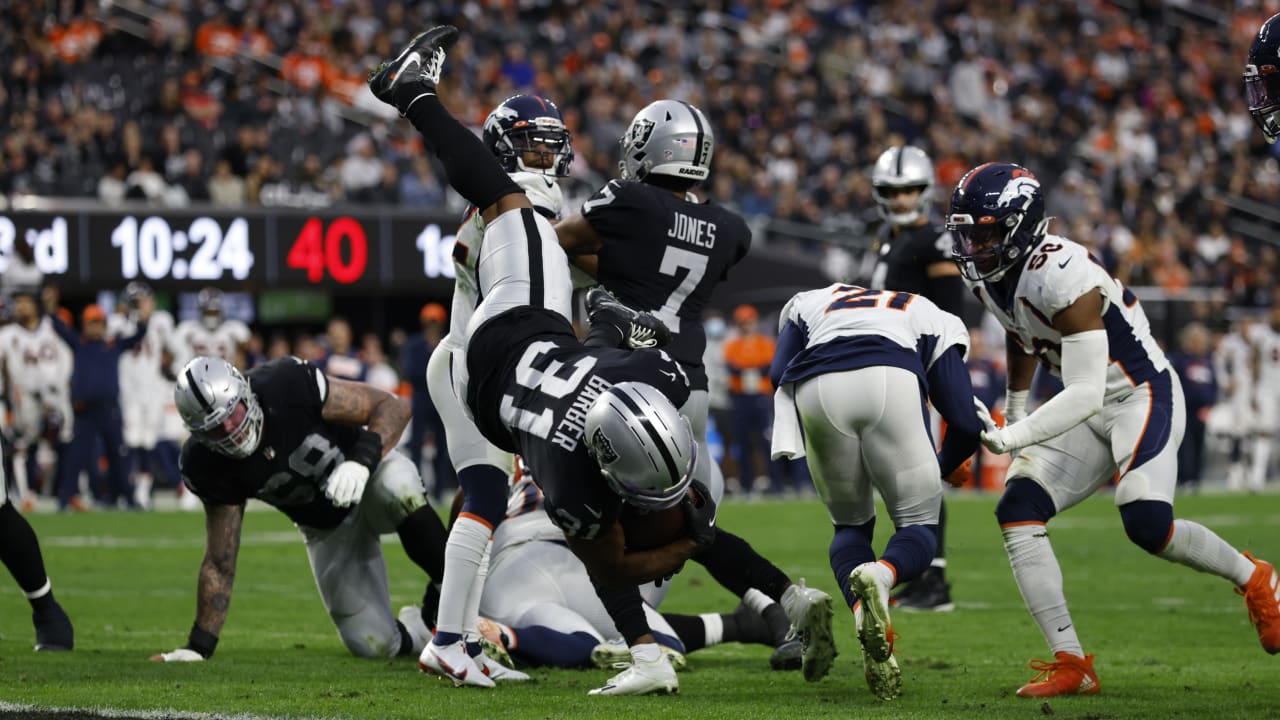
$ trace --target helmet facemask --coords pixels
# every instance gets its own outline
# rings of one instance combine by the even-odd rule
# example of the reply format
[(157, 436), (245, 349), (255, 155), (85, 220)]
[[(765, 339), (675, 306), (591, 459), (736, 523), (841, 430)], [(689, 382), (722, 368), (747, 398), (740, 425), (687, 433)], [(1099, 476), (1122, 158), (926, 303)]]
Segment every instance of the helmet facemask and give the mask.
[(1025, 209), (1009, 213), (1001, 221), (992, 216), (985, 216), (975, 220), (970, 214), (953, 214), (948, 217), (947, 227), (953, 234), (953, 257), (957, 262), (963, 275), (970, 281), (999, 281), (1011, 269), (1019, 264), (1028, 252), (1038, 244), (1047, 230), (1049, 218), (1041, 219), (1035, 227), (1027, 231), (1022, 228), (1026, 214)]
[[(872, 185), (872, 192), (873, 198), (877, 203), (880, 216), (894, 226), (907, 226), (915, 224), (922, 218), (927, 216), (929, 207), (932, 202), (931, 185), (912, 184), (914, 185)], [(895, 212), (895, 199), (899, 194), (919, 191), (919, 195), (912, 207), (904, 212)]]
[(1253, 64), (1248, 64), (1244, 73), (1246, 95), (1250, 114), (1263, 132), (1264, 137), (1269, 144), (1274, 144), (1280, 136), (1280, 72), (1275, 65), (1265, 65), (1261, 68)]
[(250, 392), (246, 397), (239, 400), (226, 412), (220, 414), (205, 427), (198, 430), (192, 428), (192, 434), (201, 442), (215, 451), (233, 458), (242, 459), (252, 455), (259, 445), (263, 423), (263, 411), (255, 396)]
[[(573, 157), (570, 134), (560, 123), (552, 118), (536, 118), (531, 125), (506, 132), (499, 141), (503, 154), (509, 154), (518, 170), (556, 177), (568, 176)], [(530, 155), (536, 156), (539, 160), (533, 165), (528, 164), (527, 160)]]

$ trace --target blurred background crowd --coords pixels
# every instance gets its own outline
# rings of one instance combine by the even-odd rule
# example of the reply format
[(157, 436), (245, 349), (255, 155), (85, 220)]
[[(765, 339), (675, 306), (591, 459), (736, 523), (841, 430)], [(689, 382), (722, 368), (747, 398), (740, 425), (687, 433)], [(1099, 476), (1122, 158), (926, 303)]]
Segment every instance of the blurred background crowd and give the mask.
[[(758, 244), (821, 259), (829, 278), (861, 280), (880, 219), (870, 191), (869, 166), (890, 145), (909, 143), (925, 149), (936, 163), (939, 209), (962, 172), (980, 161), (1003, 158), (1030, 167), (1045, 184), (1053, 231), (1088, 245), (1122, 282), (1140, 289), (1144, 300), (1178, 304), (1157, 333), (1172, 351), (1187, 341), (1202, 359), (1277, 301), (1280, 162), (1249, 119), (1241, 86), (1242, 62), (1255, 29), (1276, 7), (1248, 0), (1067, 2), (926, 0), (903, 2), (732, 0), (669, 4), (637, 1), (477, 0), (413, 3), (390, 0), (229, 0), (54, 0), (4, 3), (0, 16), (0, 195), (90, 198), (112, 206), (133, 201), (169, 207), (206, 203), (221, 207), (338, 207), (351, 204), (461, 210), (463, 202), (445, 185), (412, 128), (371, 97), (364, 74), (421, 28), (448, 21), (464, 29), (442, 91), (453, 113), (478, 129), (490, 109), (508, 95), (532, 91), (557, 101), (572, 132), (576, 160), (565, 188), (571, 210), (616, 171), (618, 138), (637, 109), (662, 96), (687, 100), (707, 112), (717, 135), (713, 175), (701, 192), (749, 218)], [(410, 327), (375, 335), (357, 324), (345, 343), (392, 388), (415, 379), (404, 371)], [(332, 326), (291, 331), (255, 330), (242, 362), (289, 353), (321, 361), (335, 350)], [(718, 343), (773, 326), (768, 310), (723, 308), (709, 320), (709, 366), (733, 361)], [(776, 492), (808, 485), (746, 450), (758, 465), (729, 469), (741, 489)], [(1000, 390), (1001, 336), (988, 330), (974, 364)], [(1176, 332), (1193, 321), (1207, 336), (1206, 347)], [(721, 437), (733, 436), (734, 412), (720, 418)]]

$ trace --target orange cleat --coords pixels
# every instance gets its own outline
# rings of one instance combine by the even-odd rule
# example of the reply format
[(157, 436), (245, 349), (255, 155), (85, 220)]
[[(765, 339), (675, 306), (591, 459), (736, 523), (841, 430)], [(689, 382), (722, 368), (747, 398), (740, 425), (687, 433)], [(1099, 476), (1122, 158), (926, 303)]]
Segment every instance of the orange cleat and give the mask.
[(1243, 554), (1255, 563), (1255, 569), (1246, 586), (1236, 588), (1236, 592), (1244, 597), (1250, 620), (1254, 623), (1262, 646), (1270, 654), (1280, 653), (1280, 579), (1271, 563), (1257, 559), (1247, 552)]
[(1020, 697), (1042, 698), (1073, 694), (1097, 694), (1100, 690), (1100, 684), (1097, 676), (1093, 669), (1094, 655), (1087, 655), (1083, 658), (1064, 652), (1057, 652), (1055, 662), (1032, 660), (1028, 665), (1039, 673), (1033, 680), (1019, 689), (1016, 694)]

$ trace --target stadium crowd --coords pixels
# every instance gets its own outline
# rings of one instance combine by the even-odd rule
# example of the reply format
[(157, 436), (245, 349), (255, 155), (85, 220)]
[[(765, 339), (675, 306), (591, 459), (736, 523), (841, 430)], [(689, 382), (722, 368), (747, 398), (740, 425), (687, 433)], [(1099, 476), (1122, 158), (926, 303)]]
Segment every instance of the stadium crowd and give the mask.
[(87, 3), (65, 0), (50, 14), (29, 3), (8, 4), (0, 31), (0, 113), (6, 133), (0, 159), (0, 192), (190, 203), (316, 206), (343, 203), (459, 204), (421, 151), (419, 140), (368, 94), (363, 74), (428, 20), (453, 22), (467, 31), (452, 60), (467, 69), (443, 89), (459, 116), (477, 127), (496, 102), (520, 91), (536, 91), (559, 102), (573, 134), (581, 193), (613, 174), (617, 139), (634, 111), (657, 96), (682, 98), (706, 110), (718, 135), (710, 195), (760, 222), (775, 221), (768, 241), (813, 253), (834, 231), (856, 245), (877, 221), (866, 170), (885, 146), (913, 142), (936, 158), (940, 188), (949, 188), (978, 158), (1015, 157), (1047, 180), (1058, 230), (1094, 247), (1121, 281), (1177, 292), (1193, 285), (1227, 288), (1229, 304), (1256, 307), (1271, 304), (1277, 260), (1275, 250), (1232, 230), (1230, 197), (1272, 205), (1280, 198), (1280, 165), (1253, 130), (1242, 98), (1239, 61), (1252, 30), (1269, 13), (1257, 3), (1142, 3), (1128, 12), (1111, 3), (948, 2), (862, 3), (703, 2), (676, 9), (635, 2), (417, 4), (371, 0), (336, 3), (290, 0), (263, 7), (203, 1)]

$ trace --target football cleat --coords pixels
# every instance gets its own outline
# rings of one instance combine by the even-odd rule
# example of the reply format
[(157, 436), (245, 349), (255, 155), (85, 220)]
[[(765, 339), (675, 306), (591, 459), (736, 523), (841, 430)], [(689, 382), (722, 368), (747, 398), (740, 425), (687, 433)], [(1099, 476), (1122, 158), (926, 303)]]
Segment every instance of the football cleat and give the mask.
[(466, 651), (464, 643), (460, 641), (447, 646), (440, 646), (432, 642), (427, 644), (420, 655), (418, 665), (420, 670), (428, 674), (439, 676), (450, 680), (455, 687), (468, 686), (491, 688), (495, 686), (495, 682), (481, 669)]
[(888, 608), (889, 586), (883, 577), (882, 566), (878, 563), (873, 562), (860, 565), (852, 571), (849, 577), (850, 592), (862, 601), (862, 620), (859, 626), (858, 635), (865, 652), (877, 662), (887, 662), (893, 652), (892, 625)]
[(33, 622), (36, 632), (36, 643), (34, 647), (36, 651), (48, 652), (55, 651), (71, 651), (74, 646), (74, 631), (71, 621), (61, 606), (55, 601), (51, 606), (42, 610), (33, 611)]
[[(403, 606), (398, 613), (398, 621), (408, 632), (412, 640), (412, 652), (419, 655), (433, 636), (423, 619), (420, 606)], [(400, 654), (409, 654), (402, 649)]]
[(603, 686), (589, 691), (588, 695), (628, 695), (675, 694), (679, 693), (679, 685), (675, 670), (665, 654), (661, 654), (656, 661), (650, 662), (637, 661), (633, 659), (628, 663), (616, 663), (614, 667), (623, 669)]
[(515, 633), (508, 625), (483, 617), (477, 617), (476, 629), (480, 636), (478, 641), (482, 650), (489, 658), (506, 667), (515, 667), (507, 647), (515, 647)]
[(1250, 553), (1244, 553), (1255, 565), (1255, 569), (1246, 586), (1236, 588), (1236, 592), (1244, 597), (1250, 620), (1253, 622), (1264, 650), (1270, 654), (1280, 653), (1280, 579), (1271, 563), (1254, 558)]
[(533, 680), (529, 675), (513, 668), (501, 664), (483, 652), (478, 655), (473, 656), (473, 660), (487, 677), (496, 682), (527, 682)]
[[(876, 660), (863, 648), (864, 678), (873, 695), (882, 700), (891, 700), (901, 695), (901, 671), (897, 661), (892, 652), (884, 662)], [(863, 615), (862, 602), (857, 600), (854, 606), (855, 628), (860, 632), (862, 628)], [(889, 640), (891, 647), (896, 639), (896, 633), (890, 633)]]
[(1017, 696), (1029, 698), (1043, 698), (1074, 694), (1097, 694), (1100, 690), (1100, 684), (1097, 676), (1093, 669), (1094, 655), (1087, 655), (1083, 658), (1064, 652), (1057, 652), (1055, 662), (1046, 662), (1032, 659), (1028, 666), (1039, 674), (1016, 692)]
[(370, 72), (367, 83), (375, 97), (385, 103), (395, 106), (394, 94), (397, 87), (407, 82), (419, 81), (426, 86), (426, 92), (434, 93), (439, 82), (446, 51), (455, 43), (459, 36), (458, 28), (450, 25), (439, 25), (416, 35), (395, 59), (380, 64)]
[(909, 583), (891, 599), (891, 606), (910, 611), (950, 612), (956, 608), (951, 598), (949, 585), (946, 581), (942, 567), (929, 567), (920, 577)]
[[(597, 645), (591, 652), (591, 663), (602, 670), (630, 663), (632, 659), (629, 647), (622, 640), (611, 640)], [(674, 649), (660, 644), (660, 651), (667, 657), (674, 671), (683, 671), (687, 666), (687, 660), (684, 654)]]
[(589, 289), (586, 298), (586, 307), (590, 324), (594, 327), (601, 324), (611, 326), (615, 329), (628, 349), (658, 348), (668, 345), (672, 339), (670, 331), (665, 325), (651, 314), (634, 310), (621, 302), (600, 285)]
[(799, 640), (803, 646), (802, 671), (806, 681), (816, 682), (828, 674), (837, 655), (832, 630), (833, 611), (831, 597), (826, 593), (806, 586), (802, 578), (799, 583), (788, 588), (784, 593), (782, 600), (783, 607), (792, 624), (792, 629), (789, 638)]

